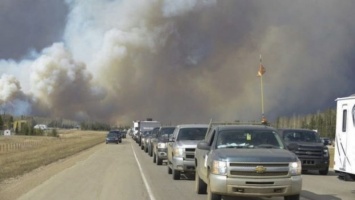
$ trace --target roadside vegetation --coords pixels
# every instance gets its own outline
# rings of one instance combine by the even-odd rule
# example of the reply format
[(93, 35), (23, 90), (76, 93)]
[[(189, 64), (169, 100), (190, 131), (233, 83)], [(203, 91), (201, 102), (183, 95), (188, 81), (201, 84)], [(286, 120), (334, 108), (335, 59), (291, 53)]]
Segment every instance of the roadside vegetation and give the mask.
[(13, 178), (22, 175), (35, 169), (75, 154), (92, 147), (105, 141), (106, 131), (101, 131), (61, 130), (53, 132), (52, 134), (57, 137), (39, 136), (0, 136), (0, 183), (6, 179)]
[(322, 112), (318, 112), (314, 114), (302, 115), (295, 115), (287, 117), (280, 117), (275, 120), (275, 122), (271, 123), (272, 126), (278, 128), (302, 128), (314, 130), (317, 130), (321, 137), (327, 137), (331, 139), (335, 139), (336, 114), (336, 110), (335, 108), (331, 108), (326, 110)]

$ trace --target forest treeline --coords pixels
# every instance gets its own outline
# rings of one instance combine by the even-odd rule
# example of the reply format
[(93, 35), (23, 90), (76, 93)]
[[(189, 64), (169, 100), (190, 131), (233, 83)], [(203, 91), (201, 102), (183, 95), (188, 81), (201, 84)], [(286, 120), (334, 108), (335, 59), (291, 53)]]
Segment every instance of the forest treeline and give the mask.
[(322, 112), (317, 112), (316, 114), (300, 115), (294, 115), (290, 117), (278, 117), (275, 122), (271, 123), (272, 126), (278, 128), (302, 128), (314, 130), (317, 130), (319, 134), (323, 137), (328, 137), (332, 139), (336, 138), (335, 137), (336, 117), (336, 109), (334, 108), (330, 108)]
[[(296, 115), (285, 117), (278, 117), (274, 122), (270, 122), (270, 125), (276, 128), (302, 128), (306, 129), (317, 130), (319, 134), (323, 137), (335, 138), (336, 116), (336, 108), (330, 108), (322, 112), (317, 112), (316, 114), (300, 115)], [(54, 128), (79, 128), (83, 130), (110, 130), (113, 126), (109, 124), (104, 122), (89, 121), (77, 122), (70, 120), (58, 119), (54, 119), (34, 117), (22, 117), (19, 119), (26, 119), (31, 123), (26, 123), (25, 126), (23, 124), (22, 130), (14, 130), (17, 134), (30, 135), (37, 135), (33, 128), (34, 124), (45, 124), (49, 127)], [(0, 130), (3, 130), (13, 125), (14, 121), (19, 120), (14, 118), (14, 117), (10, 115), (0, 115)], [(120, 128), (129, 128), (129, 125), (125, 126)]]

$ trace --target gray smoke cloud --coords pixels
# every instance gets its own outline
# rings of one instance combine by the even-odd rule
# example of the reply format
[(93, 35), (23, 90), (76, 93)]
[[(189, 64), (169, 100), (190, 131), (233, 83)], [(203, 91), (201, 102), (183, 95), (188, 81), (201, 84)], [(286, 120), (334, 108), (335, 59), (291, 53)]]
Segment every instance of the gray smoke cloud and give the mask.
[[(256, 76), (259, 64), (259, 53), (263, 58), (263, 65), (267, 68), (263, 78), (265, 116), (271, 120), (279, 116), (308, 113), (334, 106), (334, 99), (341, 96), (352, 94), (353, 76), (355, 70), (351, 67), (354, 44), (353, 34), (355, 30), (355, 25), (353, 21), (355, 4), (351, 0), (338, 2), (331, 0), (302, 1), (256, 0), (235, 1), (229, 0), (194, 0), (174, 1), (170, 0), (150, 1), (130, 0), (112, 1), (90, 0), (67, 0), (69, 11), (62, 41), (41, 50), (35, 58), (16, 62), (12, 60), (0, 60), (0, 69), (2, 73), (11, 73), (15, 67), (27, 72), (27, 76), (16, 73), (17, 86), (11, 85), (15, 80), (2, 77), (0, 84), (2, 101), (11, 102), (15, 100), (28, 103), (24, 110), (28, 113), (77, 119), (87, 119), (104, 120), (114, 123), (127, 123), (133, 120), (151, 117), (166, 123), (208, 122), (210, 118), (227, 121), (236, 120), (258, 120), (261, 116), (261, 80)], [(23, 92), (19, 98), (12, 98), (16, 92)], [(26, 91), (21, 90), (22, 85), (26, 86)]]
[(38, 51), (52, 44), (56, 40), (61, 38), (63, 34), (65, 25), (66, 15), (68, 8), (63, 1), (53, 0), (0, 0), (0, 25), (1, 29), (0, 34), (0, 59), (14, 59), (18, 60), (24, 57), (24, 55), (33, 51)]

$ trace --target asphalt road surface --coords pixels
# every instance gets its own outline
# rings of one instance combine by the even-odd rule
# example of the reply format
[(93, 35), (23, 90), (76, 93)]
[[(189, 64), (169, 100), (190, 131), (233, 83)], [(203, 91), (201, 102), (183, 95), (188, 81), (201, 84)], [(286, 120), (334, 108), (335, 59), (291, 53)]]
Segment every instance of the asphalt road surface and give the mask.
[[(86, 200), (159, 200), (199, 200), (206, 199), (206, 195), (199, 195), (194, 192), (194, 177), (188, 177), (184, 176), (181, 180), (173, 180), (171, 175), (167, 174), (167, 168), (165, 165), (157, 166), (147, 154), (143, 152), (137, 144), (131, 138), (125, 138), (121, 144), (102, 144), (89, 151), (88, 155), (77, 160), (71, 164), (42, 181), (16, 199), (25, 200), (61, 200), (65, 199)], [(346, 182), (338, 179), (334, 172), (330, 172), (327, 176), (322, 176), (315, 173), (303, 174), (303, 190), (301, 196), (302, 200), (355, 200), (355, 182)], [(284, 198), (278, 197), (276, 198), (223, 198), (226, 200), (238, 199), (255, 200), (280, 200)], [(14, 185), (11, 189), (15, 191), (21, 191), (21, 188), (16, 188)], [(46, 173), (44, 168), (42, 173)], [(55, 165), (61, 165), (60, 162)], [(17, 187), (21, 187), (20, 183)]]

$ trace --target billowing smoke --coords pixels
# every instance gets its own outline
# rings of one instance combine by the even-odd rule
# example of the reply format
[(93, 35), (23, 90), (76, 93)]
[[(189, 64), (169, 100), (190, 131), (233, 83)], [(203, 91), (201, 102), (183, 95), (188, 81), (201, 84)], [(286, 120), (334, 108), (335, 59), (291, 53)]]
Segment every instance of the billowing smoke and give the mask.
[[(259, 54), (263, 55), (263, 65), (267, 68), (263, 78), (265, 116), (271, 120), (278, 116), (308, 113), (334, 106), (334, 98), (353, 94), (353, 76), (355, 70), (351, 67), (353, 59), (355, 23), (353, 23), (355, 3), (350, 0), (338, 2), (331, 0), (302, 1), (254, 0), (237, 1), (231, 0), (183, 0), (179, 1), (167, 0), (152, 1), (130, 0), (113, 1), (91, 0), (66, 0), (69, 11), (62, 41), (53, 44), (27, 59), (22, 61), (0, 60), (0, 72), (10, 74), (17, 68), (22, 70), (14, 76), (3, 75), (0, 84), (0, 97), (2, 102), (20, 102), (16, 105), (26, 102), (27, 106), (13, 106), (13, 110), (20, 110), (26, 114), (82, 119), (106, 120), (112, 123), (124, 123), (137, 119), (154, 118), (166, 123), (208, 122), (209, 119), (229, 121), (234, 120), (259, 120), (261, 115), (261, 80), (256, 76), (259, 64)], [(25, 91), (21, 90), (22, 84), (26, 87)]]

